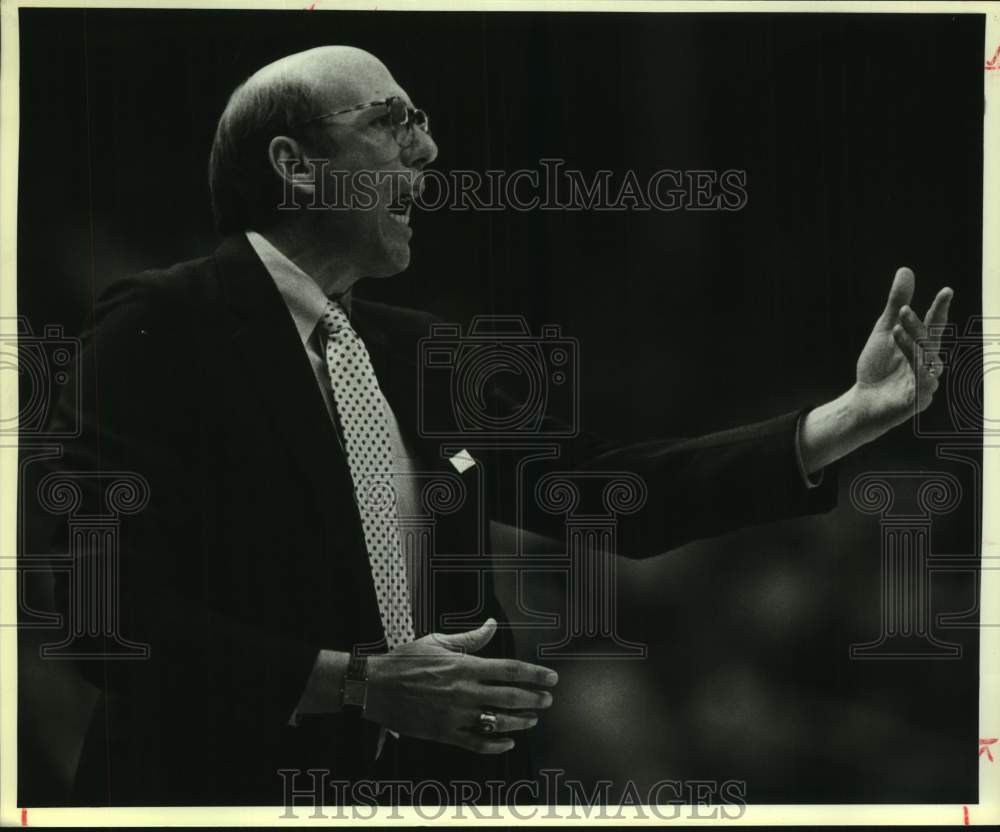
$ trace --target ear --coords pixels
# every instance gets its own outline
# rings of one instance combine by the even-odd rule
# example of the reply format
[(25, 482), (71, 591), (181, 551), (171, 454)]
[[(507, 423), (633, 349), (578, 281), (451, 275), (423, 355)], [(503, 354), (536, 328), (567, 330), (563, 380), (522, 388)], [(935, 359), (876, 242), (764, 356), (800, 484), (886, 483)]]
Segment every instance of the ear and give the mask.
[[(306, 158), (304, 148), (296, 139), (285, 136), (277, 136), (271, 140), (268, 150), (270, 164), (283, 183), (284, 204), (290, 203), (300, 205), (314, 203), (318, 191), (323, 185), (316, 180), (322, 172), (311, 159)], [(295, 199), (299, 195), (308, 196), (307, 200)]]

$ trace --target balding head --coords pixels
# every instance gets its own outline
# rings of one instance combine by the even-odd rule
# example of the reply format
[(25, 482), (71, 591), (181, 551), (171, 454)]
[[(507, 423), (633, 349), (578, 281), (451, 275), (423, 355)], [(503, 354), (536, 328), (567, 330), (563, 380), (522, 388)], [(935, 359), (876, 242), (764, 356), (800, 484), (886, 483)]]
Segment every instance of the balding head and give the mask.
[(384, 64), (372, 54), (352, 46), (322, 46), (284, 57), (260, 69), (247, 80), (246, 86), (250, 88), (266, 88), (271, 85), (293, 83), (310, 90), (325, 111), (333, 111), (355, 105), (360, 102), (402, 94), (401, 90)]
[(319, 115), (392, 95), (405, 95), (382, 62), (363, 50), (348, 46), (323, 46), (284, 57), (258, 70), (232, 93), (218, 124), (210, 156), (209, 173), (213, 212), (219, 232), (226, 233), (252, 228), (265, 229), (278, 217), (277, 206), (283, 201), (282, 184), (276, 175), (268, 155), (269, 144), (275, 136), (296, 134), (295, 126)]

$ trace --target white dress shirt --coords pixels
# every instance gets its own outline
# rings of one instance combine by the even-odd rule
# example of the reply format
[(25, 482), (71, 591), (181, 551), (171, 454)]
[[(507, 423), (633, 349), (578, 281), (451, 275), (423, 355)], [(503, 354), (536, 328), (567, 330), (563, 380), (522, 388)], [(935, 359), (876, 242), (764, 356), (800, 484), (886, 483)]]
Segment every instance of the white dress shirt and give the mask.
[[(272, 278), (294, 322), (333, 426), (336, 426), (336, 407), (319, 324), (328, 300), (318, 284), (263, 236), (253, 231), (247, 231), (245, 235)], [(390, 440), (393, 451), (392, 480), (397, 499), (398, 512), (401, 517), (420, 514), (420, 491), (415, 474), (419, 469), (413, 453), (402, 436), (396, 417), (387, 401), (383, 398), (389, 425)], [(415, 603), (417, 575), (411, 562), (407, 566), (411, 603)], [(338, 300), (350, 317), (350, 298), (346, 296)]]

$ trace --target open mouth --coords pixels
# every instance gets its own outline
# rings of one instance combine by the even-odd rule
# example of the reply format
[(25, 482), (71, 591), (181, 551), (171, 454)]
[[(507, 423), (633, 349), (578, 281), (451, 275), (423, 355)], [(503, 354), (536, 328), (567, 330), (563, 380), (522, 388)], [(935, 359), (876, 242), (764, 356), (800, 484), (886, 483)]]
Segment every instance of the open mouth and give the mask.
[(388, 213), (391, 219), (400, 224), (409, 225), (413, 201), (411, 194), (401, 194), (395, 202), (388, 206)]

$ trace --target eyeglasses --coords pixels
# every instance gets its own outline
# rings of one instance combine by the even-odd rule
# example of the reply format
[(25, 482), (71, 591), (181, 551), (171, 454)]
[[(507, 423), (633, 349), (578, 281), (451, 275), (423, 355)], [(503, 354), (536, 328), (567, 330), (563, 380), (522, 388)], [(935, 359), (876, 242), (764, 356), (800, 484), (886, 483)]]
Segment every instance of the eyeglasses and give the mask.
[(412, 108), (400, 97), (394, 96), (381, 100), (367, 103), (317, 116), (291, 125), (295, 127), (308, 124), (349, 113), (376, 107), (386, 107), (386, 117), (395, 139), (401, 148), (405, 148), (412, 144), (415, 136), (413, 126), (418, 127), (429, 135), (429, 116), (424, 110)]

